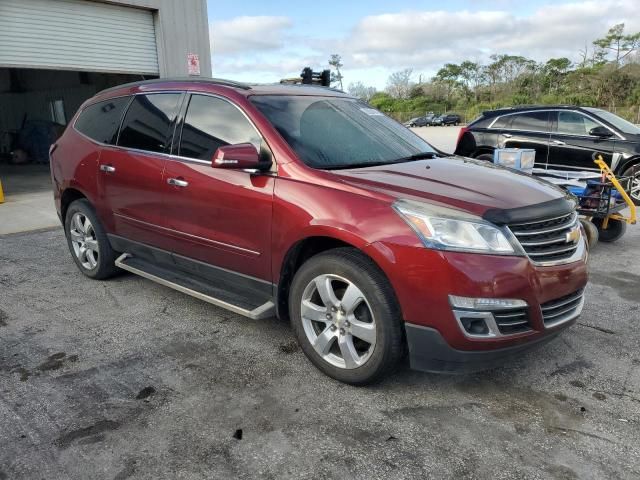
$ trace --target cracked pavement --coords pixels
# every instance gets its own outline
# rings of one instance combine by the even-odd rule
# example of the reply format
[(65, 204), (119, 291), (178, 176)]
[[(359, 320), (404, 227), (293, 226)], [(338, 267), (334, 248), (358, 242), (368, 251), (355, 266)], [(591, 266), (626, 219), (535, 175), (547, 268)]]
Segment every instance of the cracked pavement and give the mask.
[(102, 283), (82, 277), (72, 262), (61, 229), (0, 237), (0, 479), (118, 479), (305, 478), (376, 479), (380, 478), (627, 479), (640, 478), (640, 259), (638, 253), (640, 227), (635, 226), (618, 243), (597, 245), (590, 258), (591, 277), (582, 318), (556, 341), (516, 359), (504, 368), (473, 375), (447, 376), (416, 373), (405, 368), (389, 380), (373, 387), (357, 388), (341, 384), (322, 375), (302, 355), (287, 324), (275, 319), (252, 321), (129, 274)]

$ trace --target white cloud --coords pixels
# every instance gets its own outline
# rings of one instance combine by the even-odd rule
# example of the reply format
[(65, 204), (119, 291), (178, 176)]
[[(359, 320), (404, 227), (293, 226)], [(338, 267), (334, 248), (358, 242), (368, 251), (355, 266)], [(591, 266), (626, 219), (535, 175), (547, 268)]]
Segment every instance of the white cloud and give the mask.
[(250, 52), (276, 50), (286, 45), (285, 32), (293, 25), (289, 17), (277, 16), (242, 16), (226, 21), (214, 22), (210, 24), (210, 35), (213, 56), (235, 54), (245, 52)]
[(279, 78), (297, 74), (302, 67), (325, 68), (330, 54), (338, 52), (343, 56), (346, 81), (374, 82), (366, 73), (375, 73), (375, 86), (384, 87), (384, 79), (390, 72), (409, 67), (417, 74), (431, 75), (446, 62), (459, 63), (464, 60), (486, 61), (493, 52), (520, 55), (539, 61), (564, 55), (576, 61), (586, 44), (591, 50), (593, 40), (604, 35), (613, 24), (624, 22), (628, 33), (640, 31), (640, 17), (638, 13), (638, 0), (593, 0), (562, 4), (549, 2), (527, 14), (518, 14), (517, 8), (507, 0), (490, 2), (477, 0), (477, 10), (449, 11), (442, 10), (393, 12), (363, 17), (344, 36), (333, 39), (301, 36), (288, 17), (265, 16), (257, 17), (241, 17), (211, 24), (213, 62), (216, 73), (246, 76), (248, 71)]
[(625, 22), (629, 32), (639, 31), (640, 27), (637, 11), (637, 0), (603, 0), (564, 4), (553, 4), (540, 7), (529, 16), (520, 17), (511, 12), (494, 10), (449, 12), (445, 11), (416, 11), (370, 16), (361, 19), (343, 42), (341, 51), (349, 57), (345, 64), (350, 60), (357, 66), (383, 65), (389, 68), (400, 68), (408, 66), (418, 69), (435, 69), (447, 62), (458, 63), (465, 59), (482, 59), (493, 53), (519, 54), (539, 60), (561, 55), (576, 58), (579, 51), (598, 37), (602, 37), (614, 23)]

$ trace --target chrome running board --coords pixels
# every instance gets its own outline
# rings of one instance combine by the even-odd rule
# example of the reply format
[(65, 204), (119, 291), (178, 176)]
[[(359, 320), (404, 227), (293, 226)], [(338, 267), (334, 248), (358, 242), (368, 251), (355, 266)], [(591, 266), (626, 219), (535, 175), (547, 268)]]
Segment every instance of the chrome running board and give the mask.
[[(259, 303), (263, 299), (249, 298), (241, 298), (237, 292), (225, 291), (224, 286), (211, 284), (204, 280), (195, 280), (185, 273), (165, 268), (125, 252), (115, 261), (115, 265), (120, 268), (203, 301), (255, 320), (267, 318), (275, 315), (275, 306), (272, 299), (265, 299), (264, 303)], [(212, 295), (212, 291), (224, 293), (227, 299), (223, 300)], [(237, 297), (238, 304), (234, 304), (228, 297)]]

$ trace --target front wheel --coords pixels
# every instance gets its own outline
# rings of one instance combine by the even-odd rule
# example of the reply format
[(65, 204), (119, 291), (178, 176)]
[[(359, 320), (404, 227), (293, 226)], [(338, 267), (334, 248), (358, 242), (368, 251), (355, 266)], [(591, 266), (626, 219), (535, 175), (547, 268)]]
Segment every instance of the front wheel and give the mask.
[(312, 363), (325, 374), (340, 381), (356, 385), (364, 385), (380, 380), (397, 366), (404, 353), (404, 344), (401, 313), (395, 296), (387, 279), (377, 266), (366, 256), (357, 250), (349, 248), (340, 248), (317, 255), (303, 264), (294, 277), (290, 291), (289, 304), (292, 326), (303, 351)]

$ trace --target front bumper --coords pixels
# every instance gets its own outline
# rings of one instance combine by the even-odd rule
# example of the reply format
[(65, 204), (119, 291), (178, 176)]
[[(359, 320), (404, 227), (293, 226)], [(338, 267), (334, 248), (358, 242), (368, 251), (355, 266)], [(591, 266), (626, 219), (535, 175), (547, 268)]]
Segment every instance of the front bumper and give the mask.
[(432, 328), (410, 324), (405, 324), (406, 337), (409, 350), (410, 367), (415, 370), (437, 373), (445, 373), (460, 374), (471, 373), (489, 369), (507, 364), (510, 359), (531, 349), (544, 345), (558, 336), (558, 332), (541, 337), (523, 344), (486, 351), (468, 351), (458, 350), (450, 346), (438, 331)]
[[(371, 244), (369, 253), (382, 267), (391, 282), (399, 302), (406, 328), (412, 366), (417, 369), (431, 371), (477, 371), (503, 362), (505, 358), (546, 342), (574, 323), (582, 308), (582, 303), (571, 299), (584, 290), (588, 280), (586, 256), (570, 263), (547, 266), (536, 265), (526, 257), (486, 255), (457, 252), (446, 252), (384, 242)], [(457, 315), (449, 300), (450, 295), (473, 298), (518, 299), (526, 301), (529, 329), (511, 334), (497, 334), (481, 337), (470, 335), (461, 325), (461, 317), (469, 317), (468, 313)], [(575, 312), (565, 315), (564, 303), (567, 298), (574, 302)]]

